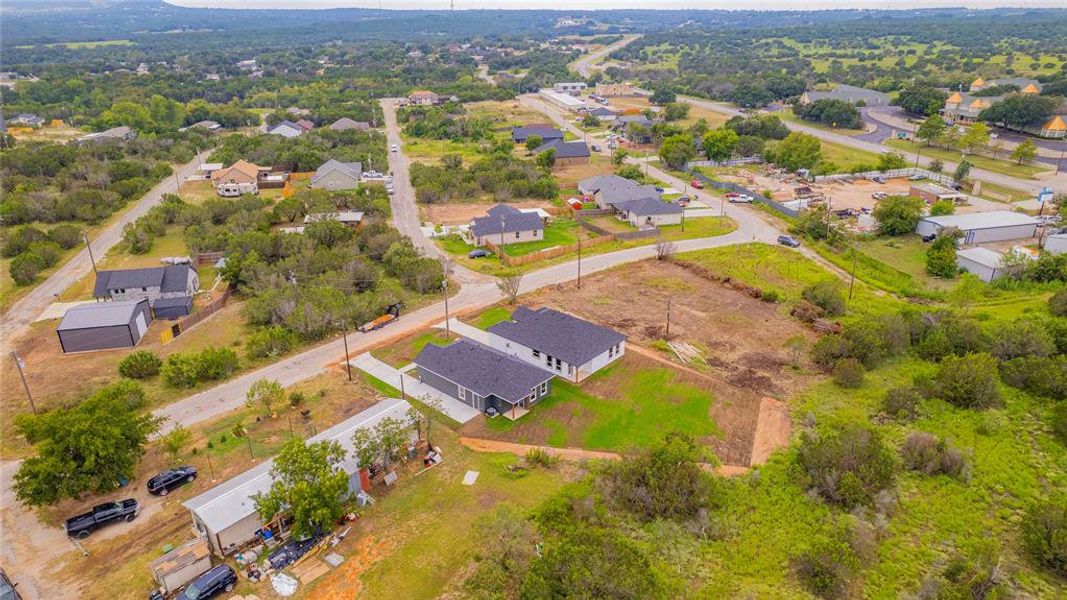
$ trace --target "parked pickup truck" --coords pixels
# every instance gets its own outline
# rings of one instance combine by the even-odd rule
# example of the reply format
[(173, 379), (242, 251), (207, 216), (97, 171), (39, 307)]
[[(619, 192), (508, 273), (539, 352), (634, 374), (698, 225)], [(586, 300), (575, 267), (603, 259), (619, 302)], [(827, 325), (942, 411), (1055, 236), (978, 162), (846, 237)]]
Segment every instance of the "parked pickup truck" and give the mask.
[(121, 520), (131, 522), (136, 518), (140, 510), (137, 500), (131, 498), (125, 500), (97, 505), (90, 511), (67, 520), (65, 525), (68, 536), (83, 539), (89, 536), (92, 531), (108, 524)]

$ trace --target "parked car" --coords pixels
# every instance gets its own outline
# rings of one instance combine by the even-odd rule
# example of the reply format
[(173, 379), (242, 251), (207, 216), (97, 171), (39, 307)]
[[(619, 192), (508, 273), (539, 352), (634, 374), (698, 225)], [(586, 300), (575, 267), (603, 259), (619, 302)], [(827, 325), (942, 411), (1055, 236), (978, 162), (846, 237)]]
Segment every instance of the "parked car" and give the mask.
[(493, 255), (492, 253), (484, 249), (476, 249), (469, 252), (468, 257), (473, 259), (474, 258), (485, 258)]
[(68, 536), (83, 539), (89, 536), (92, 531), (106, 525), (122, 520), (132, 522), (139, 513), (139, 506), (136, 499), (130, 498), (125, 500), (97, 505), (90, 511), (71, 518), (66, 521), (65, 526)]
[(873, 180), (874, 181), (880, 184), (884, 184), (888, 182), (887, 181), (884, 177), (879, 175), (874, 177)]
[(392, 144), (390, 148), (391, 152), (398, 152), (399, 150), (399, 148), (397, 144)]
[(879, 192), (881, 191), (872, 193), (872, 198), (876, 200), (882, 200), (888, 197), (888, 194), (885, 192)]
[(920, 181), (925, 179), (925, 176), (924, 176), (920, 174), (914, 174), (908, 178), (908, 180), (913, 181)]
[(597, 144), (592, 144), (590, 149), (594, 152), (601, 152), (602, 150), (601, 146)]
[(232, 591), (237, 583), (237, 575), (229, 565), (222, 564), (212, 568), (198, 577), (179, 593), (176, 600), (207, 600), (216, 596), (221, 593)]
[(739, 194), (735, 196), (728, 199), (730, 203), (750, 203), (754, 202), (754, 198), (752, 196), (745, 194)]
[(269, 555), (268, 559), (272, 567), (276, 570), (280, 570), (295, 562), (312, 548), (322, 539), (323, 535), (315, 535), (301, 540), (291, 539), (285, 543)]
[(703, 189), (704, 185), (700, 180), (696, 179), (692, 179), (690, 183), (691, 186), (697, 189)]
[(778, 244), (793, 248), (797, 248), (801, 245), (799, 241), (793, 237), (788, 235), (782, 235), (777, 238)]
[(148, 480), (147, 485), (147, 489), (150, 494), (161, 496), (166, 496), (170, 491), (195, 480), (197, 476), (197, 469), (191, 466), (183, 466), (177, 468), (165, 470)]
[(680, 206), (685, 207), (690, 204), (691, 200), (688, 196), (683, 195), (675, 200), (675, 203)]

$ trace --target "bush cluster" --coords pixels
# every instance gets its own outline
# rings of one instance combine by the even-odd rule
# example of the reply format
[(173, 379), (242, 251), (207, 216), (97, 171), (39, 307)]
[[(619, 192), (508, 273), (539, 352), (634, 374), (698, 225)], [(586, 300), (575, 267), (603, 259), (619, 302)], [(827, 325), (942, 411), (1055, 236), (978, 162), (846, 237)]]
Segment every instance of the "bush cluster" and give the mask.
[(871, 504), (878, 492), (890, 488), (895, 481), (897, 464), (892, 452), (875, 429), (858, 424), (851, 424), (839, 429), (828, 430), (817, 434), (804, 433), (796, 458), (801, 482), (828, 501), (848, 509)]
[(193, 353), (178, 353), (168, 356), (161, 369), (162, 376), (165, 384), (171, 387), (184, 388), (194, 387), (199, 383), (205, 381), (216, 381), (226, 378), (238, 369), (240, 363), (237, 355), (233, 350), (226, 348), (207, 348), (199, 352)]
[(126, 356), (119, 362), (118, 371), (122, 376), (134, 379), (145, 379), (154, 376), (159, 373), (162, 363), (161, 359), (153, 352), (146, 350), (138, 350)]
[(964, 476), (967, 468), (967, 462), (961, 451), (950, 446), (944, 439), (925, 432), (912, 432), (906, 438), (901, 448), (901, 455), (903, 463), (907, 468), (929, 475), (943, 474), (955, 478)]

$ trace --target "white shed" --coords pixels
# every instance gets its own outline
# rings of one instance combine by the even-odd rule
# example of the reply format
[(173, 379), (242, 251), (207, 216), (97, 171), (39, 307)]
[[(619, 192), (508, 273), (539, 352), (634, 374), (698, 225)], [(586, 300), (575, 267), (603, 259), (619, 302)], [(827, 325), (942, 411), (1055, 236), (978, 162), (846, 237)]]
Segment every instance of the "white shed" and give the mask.
[(1004, 266), (1003, 261), (1003, 254), (984, 248), (977, 247), (957, 251), (957, 266), (961, 269), (977, 276), (983, 281), (989, 282), (1018, 270), (1018, 266)]
[(963, 233), (961, 244), (966, 245), (1027, 238), (1034, 236), (1039, 223), (1037, 219), (1022, 213), (1010, 211), (990, 211), (986, 212), (953, 215), (927, 216), (920, 219), (916, 228), (916, 233), (923, 236), (939, 233), (945, 227), (955, 227)]
[(1067, 251), (1067, 233), (1051, 234), (1045, 238), (1044, 246), (1044, 250), (1053, 254), (1061, 254)]

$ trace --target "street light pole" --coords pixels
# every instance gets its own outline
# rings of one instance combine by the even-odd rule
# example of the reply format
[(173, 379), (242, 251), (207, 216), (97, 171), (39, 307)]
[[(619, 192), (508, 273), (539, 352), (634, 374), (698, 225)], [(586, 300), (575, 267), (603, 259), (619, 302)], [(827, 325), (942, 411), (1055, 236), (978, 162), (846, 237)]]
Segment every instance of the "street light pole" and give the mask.
[(11, 356), (15, 361), (23, 386), (28, 398), (32, 411), (34, 415), (38, 414), (35, 404), (23, 371), (24, 363), (15, 351), (11, 351)]

